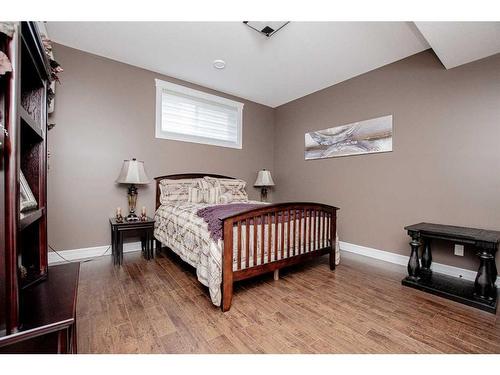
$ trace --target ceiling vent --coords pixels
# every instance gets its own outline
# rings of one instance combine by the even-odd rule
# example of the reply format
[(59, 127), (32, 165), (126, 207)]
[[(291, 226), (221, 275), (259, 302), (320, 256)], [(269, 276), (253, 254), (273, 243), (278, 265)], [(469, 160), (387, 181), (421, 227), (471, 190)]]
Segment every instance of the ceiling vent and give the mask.
[(266, 37), (270, 37), (273, 35), (290, 22), (288, 21), (251, 21), (244, 21), (242, 22), (252, 29), (266, 36)]

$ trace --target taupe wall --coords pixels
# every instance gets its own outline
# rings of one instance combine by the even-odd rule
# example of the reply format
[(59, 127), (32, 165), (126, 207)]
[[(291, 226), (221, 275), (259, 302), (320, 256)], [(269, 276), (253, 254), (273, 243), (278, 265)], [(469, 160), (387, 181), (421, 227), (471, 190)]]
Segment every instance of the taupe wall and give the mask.
[[(49, 222), (49, 243), (56, 249), (71, 249), (110, 244), (110, 235), (108, 217), (113, 215), (116, 207), (120, 206), (126, 211), (126, 187), (117, 186), (114, 181), (118, 175), (123, 159), (134, 157), (144, 161), (149, 177), (180, 172), (211, 172), (242, 178), (251, 183), (255, 180), (256, 172), (262, 168), (272, 169), (273, 160), (273, 143), (274, 109), (219, 93), (223, 96), (244, 102), (243, 150), (238, 150), (227, 148), (156, 139), (154, 135), (155, 115), (155, 90), (154, 79), (159, 78), (214, 93), (209, 90), (158, 74), (59, 45), (55, 45), (55, 53), (64, 70), (62, 84), (58, 85), (53, 120), (57, 125), (49, 134), (48, 216)], [(152, 183), (149, 187), (139, 187), (138, 207), (146, 206), (149, 214), (153, 214), (155, 189)], [(251, 186), (247, 189), (251, 197), (258, 199), (259, 191)]]
[[(421, 221), (500, 229), (500, 55), (446, 71), (434, 54), (429, 50), (302, 98), (275, 109), (245, 101), (243, 146), (241, 150), (154, 139), (154, 77), (180, 83), (172, 78), (65, 47), (56, 44), (54, 52), (66, 71), (62, 75), (62, 85), (58, 86), (54, 119), (57, 125), (49, 134), (49, 243), (59, 250), (104, 245), (110, 243), (107, 219), (118, 205), (126, 209), (126, 188), (114, 184), (123, 159), (133, 157), (144, 160), (150, 176), (189, 171), (203, 171), (240, 177), (252, 183), (259, 168), (271, 168), (276, 184), (273, 201), (304, 200), (318, 201), (339, 206), (339, 233), (342, 241), (408, 255), (408, 238), (403, 229), (404, 225)], [(390, 153), (305, 161), (303, 153), (305, 132), (379, 116), (394, 114), (394, 151)], [(466, 249), (466, 257), (455, 257), (444, 243), (436, 243), (434, 261), (471, 269), (477, 268), (477, 262), (472, 249)], [(151, 215), (154, 208), (154, 184), (139, 189), (139, 207), (145, 205)], [(258, 199), (258, 190), (249, 186), (250, 197)], [(208, 92), (213, 91), (182, 82)]]
[[(312, 200), (339, 206), (339, 233), (342, 241), (403, 254), (409, 254), (408, 238), (403, 229), (404, 225), (425, 221), (500, 230), (500, 55), (446, 71), (434, 54), (429, 50), (276, 108), (274, 153), (275, 157), (274, 172), (276, 187), (275, 196), (279, 200)], [(331, 127), (393, 113), (394, 135), (392, 153), (304, 161), (304, 132)], [(450, 249), (439, 243), (433, 257), (435, 261), (472, 269), (477, 268), (477, 262), (471, 249), (467, 249), (465, 258), (450, 255)]]

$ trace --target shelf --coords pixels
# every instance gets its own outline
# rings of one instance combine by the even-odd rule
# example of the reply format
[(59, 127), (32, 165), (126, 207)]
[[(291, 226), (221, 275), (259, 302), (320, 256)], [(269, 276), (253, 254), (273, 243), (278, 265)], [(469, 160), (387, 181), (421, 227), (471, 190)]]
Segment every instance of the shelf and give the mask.
[[(50, 276), (44, 281), (30, 287), (23, 291), (20, 315), (22, 324), (20, 331), (14, 334), (8, 336), (0, 337), (0, 353), (9, 353), (16, 352), (14, 347), (8, 347), (8, 345), (21, 344), (27, 340), (33, 339), (50, 333), (59, 331), (73, 324), (76, 316), (76, 302), (79, 274), (79, 263), (71, 263), (61, 265), (48, 267)], [(45, 349), (35, 346), (33, 352), (40, 352)], [(26, 348), (23, 348), (21, 352), (26, 353)]]
[(42, 217), (44, 212), (44, 208), (43, 207), (38, 209), (26, 212), (27, 213), (21, 213), (22, 217), (21, 216), (20, 221), (19, 226), (21, 231), (38, 220)]
[(35, 121), (24, 108), (20, 105), (19, 104), (18, 108), (22, 122), (28, 127), (32, 133), (31, 135), (33, 135), (39, 141), (45, 140), (44, 139), (44, 133), (42, 129), (38, 125)]
[(468, 305), (494, 314), (496, 313), (497, 295), (496, 290), (491, 300), (487, 300), (476, 298), (474, 294), (474, 282), (430, 271), (431, 272), (424, 272), (418, 280), (413, 280), (408, 277), (402, 280), (403, 285), (424, 291)]

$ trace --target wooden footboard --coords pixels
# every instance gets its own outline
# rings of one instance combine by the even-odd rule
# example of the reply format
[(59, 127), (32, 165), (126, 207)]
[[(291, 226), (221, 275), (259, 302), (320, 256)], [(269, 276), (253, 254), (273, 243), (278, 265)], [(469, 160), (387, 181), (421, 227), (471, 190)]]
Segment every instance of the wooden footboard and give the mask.
[(224, 218), (224, 232), (223, 236), (224, 248), (223, 254), (222, 311), (228, 311), (231, 305), (234, 282), (277, 270), (284, 267), (300, 263), (314, 257), (329, 254), (330, 269), (335, 270), (336, 248), (335, 244), (336, 232), (336, 215), (337, 207), (313, 203), (281, 203), (251, 210)]

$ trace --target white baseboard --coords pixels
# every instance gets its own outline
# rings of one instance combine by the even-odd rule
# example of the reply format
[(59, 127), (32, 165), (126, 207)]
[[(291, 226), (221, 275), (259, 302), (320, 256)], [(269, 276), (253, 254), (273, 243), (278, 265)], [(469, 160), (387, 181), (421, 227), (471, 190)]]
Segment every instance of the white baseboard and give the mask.
[[(52, 251), (48, 253), (48, 264), (54, 264), (63, 263), (67, 261), (78, 261), (104, 256), (111, 256), (111, 245), (103, 245), (105, 246), (100, 246), (76, 249), (66, 250), (56, 252), (58, 253)], [(137, 242), (123, 243), (123, 252), (126, 253), (130, 252), (141, 251), (141, 242), (139, 241)]]
[[(402, 255), (389, 252), (349, 243), (341, 241), (339, 241), (340, 250), (361, 255), (391, 263), (406, 266), (408, 265), (409, 256)], [(460, 268), (439, 263), (433, 262), (431, 265), (431, 269), (439, 273), (451, 276), (458, 277), (468, 280), (473, 281), (475, 280), (477, 272)], [(500, 285), (500, 277), (497, 277), (497, 285)]]
[[(53, 264), (62, 263), (66, 260), (71, 261), (78, 261), (103, 256), (111, 256), (111, 249), (109, 244), (104, 246), (90, 247), (86, 248), (58, 251), (58, 253), (52, 252), (48, 252), (48, 260), (49, 264)], [(408, 265), (409, 256), (397, 254), (390, 252), (339, 241), (340, 249), (342, 251), (353, 253), (376, 259), (387, 262), (404, 266)], [(430, 268), (437, 272), (451, 276), (463, 278), (474, 282), (477, 272), (460, 268), (439, 263), (433, 262)], [(141, 250), (141, 242), (132, 242), (123, 244), (123, 249), (124, 253), (139, 251)], [(500, 285), (500, 277), (497, 277), (497, 285)], [(60, 254), (64, 259), (57, 255)]]

